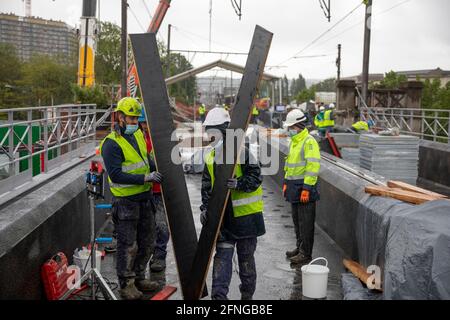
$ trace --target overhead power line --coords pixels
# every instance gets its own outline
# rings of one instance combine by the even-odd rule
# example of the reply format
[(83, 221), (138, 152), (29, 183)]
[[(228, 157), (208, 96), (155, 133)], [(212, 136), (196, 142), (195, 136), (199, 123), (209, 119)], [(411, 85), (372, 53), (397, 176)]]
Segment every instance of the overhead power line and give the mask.
[(324, 36), (334, 29), (334, 28), (342, 22), (347, 18), (360, 7), (361, 7), (363, 3), (361, 2), (353, 9), (344, 16), (339, 20), (331, 27), (325, 31), (307, 45), (299, 51), (289, 58), (281, 62), (280, 64), (283, 64), (292, 59), (296, 56), (300, 54), (310, 47)]

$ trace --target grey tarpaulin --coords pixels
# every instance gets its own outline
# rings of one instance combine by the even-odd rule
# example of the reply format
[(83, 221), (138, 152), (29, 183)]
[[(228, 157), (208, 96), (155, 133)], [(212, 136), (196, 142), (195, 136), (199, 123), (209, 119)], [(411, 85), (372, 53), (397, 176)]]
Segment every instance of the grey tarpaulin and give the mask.
[(361, 264), (365, 266), (374, 265), (380, 266), (382, 273), (383, 293), (384, 299), (450, 299), (450, 201), (444, 200), (432, 201), (421, 205), (415, 206), (398, 201), (383, 201), (383, 197), (369, 197), (360, 207), (357, 224), (358, 251)]
[(363, 286), (360, 280), (355, 277), (352, 273), (342, 273), (341, 280), (343, 292), (343, 300), (381, 300), (383, 295), (379, 292), (371, 290)]

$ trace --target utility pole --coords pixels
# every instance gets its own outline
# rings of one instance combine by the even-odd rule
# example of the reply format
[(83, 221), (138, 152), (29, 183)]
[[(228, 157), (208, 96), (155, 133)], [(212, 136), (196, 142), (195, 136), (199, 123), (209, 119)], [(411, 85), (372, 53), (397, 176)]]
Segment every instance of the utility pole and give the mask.
[(128, 65), (127, 56), (128, 52), (127, 47), (128, 43), (127, 32), (127, 6), (128, 8), (127, 0), (122, 0), (121, 3), (121, 42), (121, 97), (127, 97), (127, 79)]
[(209, 13), (210, 17), (209, 22), (209, 51), (211, 51), (211, 34), (212, 30), (211, 32), (212, 26), (212, 0), (210, 0), (210, 6)]
[(341, 72), (341, 44), (338, 44), (338, 56), (336, 61), (337, 69), (337, 82), (341, 81), (340, 80)]
[(369, 62), (370, 52), (371, 30), (372, 4), (372, 0), (365, 0), (366, 8), (365, 16), (364, 31), (364, 43), (363, 60), (362, 83), (362, 97), (365, 103), (369, 102), (368, 101), (368, 93), (369, 71)]
[(167, 54), (167, 64), (166, 77), (169, 78), (170, 76), (170, 53), (171, 35), (171, 29), (172, 25), (170, 24), (168, 24), (168, 37)]

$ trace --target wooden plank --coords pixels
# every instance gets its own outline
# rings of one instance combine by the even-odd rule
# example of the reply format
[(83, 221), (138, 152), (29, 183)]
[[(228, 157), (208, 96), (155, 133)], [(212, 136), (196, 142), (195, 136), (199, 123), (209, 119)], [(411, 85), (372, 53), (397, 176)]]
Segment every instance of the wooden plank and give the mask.
[(177, 288), (172, 286), (165, 286), (162, 290), (153, 296), (150, 300), (166, 300), (176, 292)]
[[(375, 283), (370, 284), (369, 281), (370, 276), (371, 278), (371, 274), (367, 273), (363, 266), (356, 262), (351, 260), (345, 259), (343, 261), (344, 266), (354, 275), (360, 280), (367, 286), (374, 285)], [(375, 287), (375, 290), (382, 291), (382, 289), (376, 289)]]
[(408, 191), (416, 192), (436, 197), (441, 198), (447, 198), (446, 196), (441, 194), (430, 191), (410, 184), (400, 181), (394, 181), (392, 180), (387, 182), (388, 187), (393, 188), (399, 188), (403, 190)]
[[(223, 148), (223, 159), (227, 159), (226, 153), (233, 152), (233, 162), (228, 164), (217, 164), (216, 168), (214, 189), (209, 200), (208, 211), (208, 222), (202, 229), (197, 250), (191, 272), (191, 279), (189, 287), (193, 291), (189, 295), (196, 299), (199, 298), (205, 283), (211, 259), (224, 214), (230, 191), (226, 188), (226, 181), (233, 176), (236, 162), (238, 158), (242, 140), (241, 143), (234, 144), (234, 149), (229, 150), (225, 147)], [(241, 84), (233, 111), (231, 116), (230, 129), (241, 129), (245, 132), (248, 126), (251, 114), (254, 99), (256, 95), (257, 89), (263, 73), (273, 34), (259, 26), (256, 26), (252, 41)], [(224, 146), (229, 145), (225, 141)]]
[(398, 189), (380, 186), (365, 186), (365, 192), (373, 195), (389, 197), (393, 198), (410, 203), (417, 204), (421, 204), (425, 202), (440, 199), (436, 197), (423, 194), (415, 192), (407, 191), (400, 189)]
[(177, 141), (171, 141), (171, 136), (175, 128), (173, 121), (170, 105), (161, 65), (155, 34), (145, 33), (147, 34), (131, 34), (130, 38), (140, 83), (140, 88), (145, 106), (146, 117), (150, 130), (157, 170), (165, 176), (161, 186), (163, 199), (174, 249), (174, 253), (183, 295), (186, 299), (188, 281), (193, 260), (197, 247), (197, 237), (191, 207), (183, 170), (180, 161), (176, 165), (170, 155), (179, 155)]

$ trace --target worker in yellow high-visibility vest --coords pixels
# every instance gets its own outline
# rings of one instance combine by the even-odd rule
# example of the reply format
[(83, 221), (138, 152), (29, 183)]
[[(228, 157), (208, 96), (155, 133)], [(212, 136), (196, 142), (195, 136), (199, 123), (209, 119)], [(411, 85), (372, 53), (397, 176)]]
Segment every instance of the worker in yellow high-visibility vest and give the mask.
[(259, 115), (259, 111), (257, 107), (255, 106), (257, 105), (254, 105), (252, 111), (252, 122), (253, 124), (257, 124), (257, 119)]
[[(243, 151), (245, 160), (241, 163), (236, 165), (235, 176), (227, 181), (227, 187), (231, 190), (230, 199), (227, 203), (219, 236), (216, 246), (213, 267), (211, 299), (216, 300), (227, 300), (232, 273), (233, 261), (233, 254), (236, 247), (239, 268), (241, 300), (251, 300), (256, 288), (256, 268), (254, 255), (257, 244), (257, 238), (265, 233), (265, 228), (263, 216), (263, 197), (261, 169), (258, 161), (249, 151), (247, 145)], [(225, 145), (224, 141), (227, 129), (230, 122), (230, 117), (227, 111), (219, 107), (210, 110), (203, 124), (208, 135), (215, 135), (214, 147), (210, 146), (212, 150), (205, 155), (205, 167), (202, 178), (201, 196), (202, 200), (200, 221), (204, 225), (208, 223), (208, 203), (215, 183), (216, 163), (220, 163), (220, 151)]]
[(203, 104), (201, 104), (198, 108), (198, 112), (201, 122), (203, 123), (205, 119), (206, 113), (206, 106)]
[(159, 184), (162, 180), (162, 175), (154, 170), (155, 166), (148, 152), (143, 132), (139, 129), (138, 118), (141, 114), (141, 106), (137, 100), (128, 96), (119, 101), (116, 110), (116, 121), (114, 129), (101, 143), (99, 148), (107, 171), (110, 190), (113, 196), (112, 205), (112, 215), (117, 237), (117, 263), (116, 267), (120, 288), (121, 299), (128, 300), (140, 299), (145, 291), (153, 291), (158, 288), (158, 283), (146, 279), (146, 269), (153, 251), (155, 232), (155, 218), (152, 205), (153, 199), (151, 191), (153, 181)]
[(324, 116), (324, 120), (321, 127), (322, 131), (328, 132), (332, 132), (335, 125), (334, 114), (333, 114), (335, 107), (336, 106), (332, 103), (331, 102), (326, 110), (325, 109)]
[(284, 195), (287, 201), (291, 203), (292, 209), (292, 214), (295, 230), (297, 242), (294, 250), (286, 252), (286, 255), (293, 264), (307, 264), (312, 260), (312, 256), (314, 237), (315, 212), (316, 202), (319, 198), (317, 185), (320, 166), (320, 151), (318, 143), (309, 133), (306, 127), (307, 123), (307, 116), (301, 111), (297, 109), (288, 113), (284, 126), (288, 130), (291, 141), (288, 154), (286, 158), (284, 170), (285, 172), (283, 190)]

